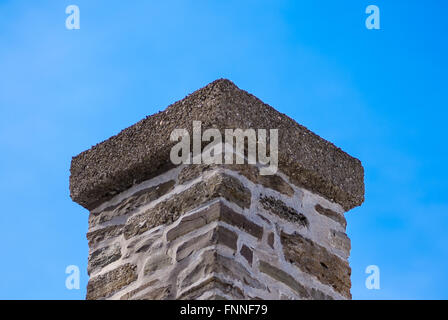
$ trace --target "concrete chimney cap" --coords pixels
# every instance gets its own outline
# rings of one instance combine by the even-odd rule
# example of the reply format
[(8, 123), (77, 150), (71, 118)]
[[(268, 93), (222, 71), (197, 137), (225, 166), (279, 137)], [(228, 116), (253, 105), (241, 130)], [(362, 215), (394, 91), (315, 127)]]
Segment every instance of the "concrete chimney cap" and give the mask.
[(166, 110), (145, 118), (114, 136), (73, 157), (70, 172), (70, 195), (74, 201), (90, 210), (137, 183), (147, 180), (174, 166), (170, 160), (170, 149), (176, 143), (170, 141), (170, 135), (173, 129), (186, 129), (191, 133), (193, 120), (201, 121), (203, 129), (214, 127), (223, 130), (229, 128), (278, 129), (278, 152), (279, 170), (287, 175), (292, 183), (321, 195), (328, 199), (340, 204), (346, 211), (364, 202), (364, 171), (360, 161), (352, 157), (331, 143), (323, 139), (284, 114), (277, 111), (254, 96), (239, 88), (232, 82), (226, 79), (218, 79), (169, 106)]

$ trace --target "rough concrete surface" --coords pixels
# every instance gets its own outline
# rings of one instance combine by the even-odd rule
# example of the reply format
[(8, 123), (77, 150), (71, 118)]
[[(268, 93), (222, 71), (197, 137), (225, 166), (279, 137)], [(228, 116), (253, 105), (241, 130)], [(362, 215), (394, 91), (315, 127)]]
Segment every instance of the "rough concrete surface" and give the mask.
[(201, 121), (203, 130), (213, 127), (221, 130), (238, 128), (275, 129), (279, 129), (279, 169), (290, 177), (291, 182), (339, 204), (347, 210), (359, 205), (364, 201), (363, 168), (359, 160), (350, 156), (329, 142), (321, 138), (285, 115), (277, 111), (254, 96), (240, 89), (229, 80), (219, 79), (196, 91), (185, 98), (171, 105), (164, 111), (148, 117), (125, 129), (118, 134), (82, 153), (72, 159), (70, 181), (70, 193), (73, 200), (88, 209), (93, 209), (117, 194), (141, 182), (149, 179), (172, 167), (169, 157), (170, 149), (175, 143), (170, 141), (169, 136), (173, 129), (186, 128), (191, 134), (193, 120)]

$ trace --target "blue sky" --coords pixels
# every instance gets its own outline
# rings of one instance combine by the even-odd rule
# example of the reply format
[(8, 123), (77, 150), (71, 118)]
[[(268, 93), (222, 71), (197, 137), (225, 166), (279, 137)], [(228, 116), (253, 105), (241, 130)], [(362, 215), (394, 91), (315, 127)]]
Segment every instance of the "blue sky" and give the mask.
[[(69, 196), (68, 182), (71, 157), (151, 114), (218, 78), (227, 78), (362, 161), (365, 169), (366, 203), (347, 214), (349, 235), (352, 241), (352, 295), (356, 299), (447, 299), (448, 221), (446, 124), (447, 112), (447, 2), (434, 0), (272, 1), (107, 1), (0, 1), (0, 199), (3, 207), (0, 216), (2, 252), (0, 267), (0, 299), (84, 299), (87, 280), (87, 210), (72, 202)], [(65, 29), (65, 7), (71, 4), (79, 5), (81, 15), (81, 30)], [(81, 271), (81, 290), (66, 290), (65, 267), (77, 264)], [(372, 3), (381, 9), (381, 30), (367, 30), (365, 8)], [(380, 267), (381, 290), (367, 290), (365, 268), (373, 264)]]

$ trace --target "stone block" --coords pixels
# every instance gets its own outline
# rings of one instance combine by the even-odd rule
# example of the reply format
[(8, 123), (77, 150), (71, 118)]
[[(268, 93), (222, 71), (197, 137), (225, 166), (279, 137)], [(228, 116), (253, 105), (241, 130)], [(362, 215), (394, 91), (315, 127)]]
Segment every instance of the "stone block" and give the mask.
[(133, 282), (137, 279), (136, 269), (136, 265), (130, 264), (128, 263), (117, 268), (95, 277), (90, 279), (88, 283), (87, 290), (87, 294), (86, 299), (90, 300), (103, 299), (108, 297), (112, 295), (119, 290)]
[(141, 206), (151, 202), (159, 198), (173, 189), (175, 183), (172, 179), (159, 185), (146, 188), (142, 190), (138, 191), (130, 196), (119, 203), (108, 207), (96, 213), (91, 212), (89, 219), (89, 225), (93, 226), (99, 223), (103, 223), (111, 220), (112, 218), (129, 214)]
[(238, 237), (237, 234), (230, 230), (221, 226), (215, 226), (217, 227), (205, 233), (190, 239), (183, 243), (179, 246), (176, 253), (176, 258), (178, 262), (193, 253), (198, 251), (208, 246), (220, 244), (228, 247), (234, 250), (238, 249), (237, 248), (237, 241)]
[(316, 212), (329, 218), (339, 223), (345, 228), (346, 228), (346, 220), (344, 216), (330, 209), (322, 207), (320, 204), (316, 204), (315, 207)]
[(95, 250), (89, 255), (88, 264), (88, 272), (89, 276), (92, 272), (96, 271), (121, 258), (121, 247), (117, 242), (112, 244)]
[[(242, 290), (238, 287), (219, 278), (215, 277), (211, 277), (183, 292), (178, 298), (182, 300), (193, 300), (199, 298), (206, 293), (218, 289), (225, 294), (230, 296), (235, 299), (244, 299), (246, 298)], [(212, 297), (216, 297), (216, 299), (226, 299), (218, 295), (213, 294)]]
[(251, 199), (251, 192), (240, 183), (237, 179), (224, 174), (217, 173), (205, 181), (199, 182), (188, 189), (163, 202), (162, 202), (140, 214), (131, 217), (127, 222), (124, 229), (124, 235), (126, 239), (143, 233), (150, 229), (160, 225), (173, 222), (178, 219), (181, 215), (193, 209), (199, 205), (215, 198), (223, 197), (229, 201), (235, 203), (243, 208), (249, 208)]
[(100, 242), (120, 235), (122, 234), (124, 225), (112, 225), (92, 231), (91, 231), (87, 233), (87, 238), (89, 242), (89, 247), (92, 247), (96, 245)]
[(282, 270), (260, 259), (259, 264), (259, 271), (268, 275), (272, 278), (280, 282), (294, 290), (301, 298), (309, 298), (309, 294), (307, 290), (303, 285), (296, 281), (293, 277)]
[(168, 231), (166, 237), (168, 242), (170, 242), (179, 237), (189, 233), (202, 227), (214, 221), (218, 220), (221, 215), (221, 208), (222, 204), (220, 202), (216, 202), (190, 215), (182, 217), (180, 223), (176, 226)]
[(304, 215), (293, 208), (288, 206), (280, 200), (273, 197), (263, 196), (265, 197), (260, 198), (260, 203), (262, 204), (263, 208), (285, 220), (296, 224), (303, 227), (308, 227), (309, 225), (308, 219)]
[(285, 259), (297, 267), (304, 272), (316, 277), (322, 283), (331, 286), (334, 290), (346, 297), (351, 299), (350, 289), (351, 283), (350, 279), (351, 271), (348, 262), (331, 253), (325, 248), (306, 238), (297, 233), (289, 234), (282, 232), (281, 237)]
[(230, 277), (236, 281), (240, 281), (245, 284), (254, 288), (264, 289), (266, 287), (251, 275), (252, 274), (242, 265), (233, 259), (222, 255), (215, 250), (212, 249), (202, 253), (195, 264), (193, 268), (189, 269), (180, 279), (180, 288), (186, 288), (201, 279), (204, 279), (211, 275), (221, 275)]
[(347, 256), (349, 255), (351, 248), (351, 242), (347, 235), (343, 232), (334, 230), (332, 228), (329, 233), (330, 242), (333, 247), (343, 251), (346, 255)]
[(246, 245), (242, 245), (241, 250), (240, 248), (240, 253), (248, 262), (250, 266), (252, 266), (253, 258), (253, 253), (252, 249), (251, 249), (247, 246)]

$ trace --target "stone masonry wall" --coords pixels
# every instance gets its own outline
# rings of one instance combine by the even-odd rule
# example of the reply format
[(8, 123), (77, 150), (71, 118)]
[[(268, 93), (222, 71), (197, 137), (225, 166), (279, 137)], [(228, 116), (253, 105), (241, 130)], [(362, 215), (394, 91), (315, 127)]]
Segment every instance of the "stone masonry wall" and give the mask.
[(246, 165), (213, 166), (201, 165), (184, 165), (171, 169), (122, 192), (90, 211), (88, 232), (89, 250), (88, 270), (90, 277), (87, 290), (87, 299), (350, 299), (350, 268), (347, 261), (350, 251), (350, 241), (345, 233), (346, 225), (343, 207), (297, 185), (281, 172), (271, 176), (261, 176), (257, 167)]
[[(73, 157), (70, 169), (70, 197), (90, 212), (88, 235), (89, 247), (87, 299), (350, 299), (350, 268), (348, 262), (350, 242), (346, 234), (345, 212), (364, 202), (364, 170), (360, 161), (237, 86), (227, 79), (218, 79), (169, 106), (165, 110), (147, 117), (106, 140)], [(249, 165), (245, 153), (237, 155), (247, 164), (233, 165), (174, 165), (170, 153), (177, 142), (171, 139), (172, 130), (182, 129), (194, 138), (193, 128), (195, 121), (200, 123), (201, 130), (213, 129), (223, 133), (228, 129), (275, 131), (279, 136), (265, 143), (278, 145), (268, 153), (279, 157), (274, 166), (279, 169), (275, 175), (260, 175), (260, 167)], [(266, 142), (257, 141), (258, 148)], [(204, 139), (201, 148), (208, 144)]]

